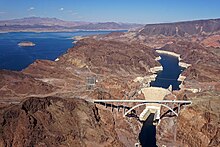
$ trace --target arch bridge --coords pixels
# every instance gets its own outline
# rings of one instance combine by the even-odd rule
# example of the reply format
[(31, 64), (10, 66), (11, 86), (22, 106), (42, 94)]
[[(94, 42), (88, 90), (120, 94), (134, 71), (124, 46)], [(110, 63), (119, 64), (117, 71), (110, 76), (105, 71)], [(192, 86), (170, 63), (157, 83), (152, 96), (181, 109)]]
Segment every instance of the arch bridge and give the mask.
[[(124, 109), (123, 113), (124, 112), (123, 116), (125, 117), (128, 116), (134, 112), (136, 108), (138, 108), (145, 105), (146, 106), (144, 110), (142, 112), (139, 117), (139, 120), (144, 121), (146, 120), (151, 113), (154, 113), (154, 120), (155, 120), (159, 121), (161, 117), (160, 115), (160, 111), (161, 107), (166, 107), (169, 111), (170, 112), (175, 115), (178, 116), (179, 113), (181, 109), (181, 106), (184, 106), (192, 104), (192, 101), (180, 100), (109, 100), (105, 100), (101, 99), (103, 100), (93, 100), (94, 103), (99, 104), (105, 105), (107, 107), (111, 107), (113, 112), (114, 107), (115, 108), (118, 108), (118, 112), (120, 108)], [(132, 107), (129, 107), (125, 105), (130, 103), (131, 104), (136, 104)], [(127, 111), (125, 111), (126, 110), (127, 108)]]

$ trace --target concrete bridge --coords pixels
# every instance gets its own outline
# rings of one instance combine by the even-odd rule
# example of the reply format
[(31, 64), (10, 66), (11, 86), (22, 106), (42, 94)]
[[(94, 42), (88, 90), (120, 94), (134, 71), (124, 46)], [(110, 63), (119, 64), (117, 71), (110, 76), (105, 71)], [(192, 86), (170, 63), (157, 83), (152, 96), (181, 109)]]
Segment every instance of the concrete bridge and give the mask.
[[(151, 113), (154, 113), (154, 121), (159, 121), (161, 117), (160, 114), (160, 110), (162, 106), (167, 108), (171, 113), (177, 116), (180, 111), (181, 107), (187, 105), (192, 104), (192, 101), (180, 100), (109, 100), (105, 100), (101, 99), (103, 100), (93, 100), (94, 103), (99, 104), (105, 105), (107, 107), (109, 106), (113, 108), (118, 108), (118, 110), (123, 107), (124, 111), (123, 117), (130, 116), (128, 115), (135, 111), (135, 109), (141, 106), (146, 106), (139, 116), (139, 120), (141, 121), (145, 121)], [(132, 107), (129, 107), (125, 105), (130, 103), (131, 104), (136, 104)], [(127, 110), (126, 112), (125, 110), (126, 108)]]

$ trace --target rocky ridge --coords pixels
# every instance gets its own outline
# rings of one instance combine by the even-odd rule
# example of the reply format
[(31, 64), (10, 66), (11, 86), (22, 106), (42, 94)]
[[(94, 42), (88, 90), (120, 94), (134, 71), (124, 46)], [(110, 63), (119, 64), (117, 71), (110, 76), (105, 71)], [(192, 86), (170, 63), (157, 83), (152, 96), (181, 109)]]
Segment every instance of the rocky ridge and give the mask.
[[(94, 104), (89, 103), (84, 100), (76, 99), (66, 99), (55, 97), (50, 97), (40, 98), (32, 97), (17, 105), (15, 105), (5, 109), (1, 109), (0, 126), (1, 131), (0, 146), (73, 146), (71, 145), (78, 146), (124, 146), (119, 140), (115, 131), (114, 126), (106, 127), (112, 123), (106, 125), (100, 116), (98, 110)], [(114, 118), (110, 113), (108, 116), (110, 121)]]
[(149, 24), (145, 25), (145, 27), (139, 31), (139, 34), (148, 35), (150, 36), (155, 35), (174, 36), (176, 35), (177, 36), (185, 37), (189, 35), (192, 35), (197, 34), (202, 35), (207, 33), (211, 33), (220, 31), (220, 19), (211, 19), (207, 20), (199, 20), (191, 21), (179, 22), (169, 23), (153, 24)]

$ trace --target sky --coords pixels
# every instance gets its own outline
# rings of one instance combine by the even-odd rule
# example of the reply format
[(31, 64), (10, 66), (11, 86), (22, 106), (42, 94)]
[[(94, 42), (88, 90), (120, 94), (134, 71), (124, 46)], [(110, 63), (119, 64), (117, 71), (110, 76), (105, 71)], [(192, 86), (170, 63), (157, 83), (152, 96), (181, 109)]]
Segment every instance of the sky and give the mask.
[(20, 18), (29, 17), (45, 17), (58, 18), (63, 20), (74, 21), (101, 22), (121, 22), (138, 23), (147, 24), (152, 23), (171, 22), (202, 19), (220, 18), (220, 0), (0, 0), (0, 20), (4, 20)]

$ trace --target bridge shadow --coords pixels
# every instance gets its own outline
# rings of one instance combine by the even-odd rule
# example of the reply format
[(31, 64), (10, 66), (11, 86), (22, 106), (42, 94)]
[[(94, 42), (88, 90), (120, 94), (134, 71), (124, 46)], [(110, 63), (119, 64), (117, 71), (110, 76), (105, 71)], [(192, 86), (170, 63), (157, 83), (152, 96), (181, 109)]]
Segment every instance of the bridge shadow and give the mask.
[(143, 125), (140, 133), (139, 134), (139, 139), (140, 143), (142, 146), (143, 147), (157, 147), (156, 142), (156, 127), (157, 126), (153, 125), (154, 114), (152, 112), (147, 119), (147, 120), (143, 122)]
[[(110, 104), (102, 102), (95, 102), (98, 104), (105, 106), (107, 108), (111, 107), (113, 113), (113, 111), (118, 111), (118, 112), (122, 111), (126, 111), (131, 109), (132, 108), (125, 105), (118, 105)], [(135, 110), (132, 110), (131, 113), (126, 115), (128, 117), (133, 117), (137, 119), (139, 121), (140, 121), (138, 115), (137, 115)]]
[[(176, 115), (172, 113), (172, 111), (171, 110), (167, 110), (167, 111), (163, 113), (160, 117), (160, 119), (167, 117), (176, 117)], [(178, 113), (180, 113), (176, 111), (178, 111), (178, 106), (176, 107), (174, 107), (173, 110)], [(186, 104), (180, 104), (180, 108), (181, 107)]]
[[(118, 112), (122, 111), (126, 111), (131, 109), (132, 108), (125, 105), (117, 105), (101, 102), (95, 102), (98, 104), (105, 106), (107, 108), (111, 107), (112, 112), (114, 111), (118, 111)], [(176, 115), (172, 113), (172, 111), (171, 110), (167, 110), (167, 111), (163, 113), (160, 117), (160, 119), (167, 117), (176, 117)], [(128, 117), (133, 117), (137, 119), (137, 120), (141, 122), (138, 115), (136, 114), (136, 110), (132, 110), (131, 113), (126, 115)], [(177, 106), (173, 108), (174, 111), (178, 113), (180, 113), (176, 111), (178, 111), (178, 106)], [(186, 104), (180, 104), (180, 108), (184, 105)]]

